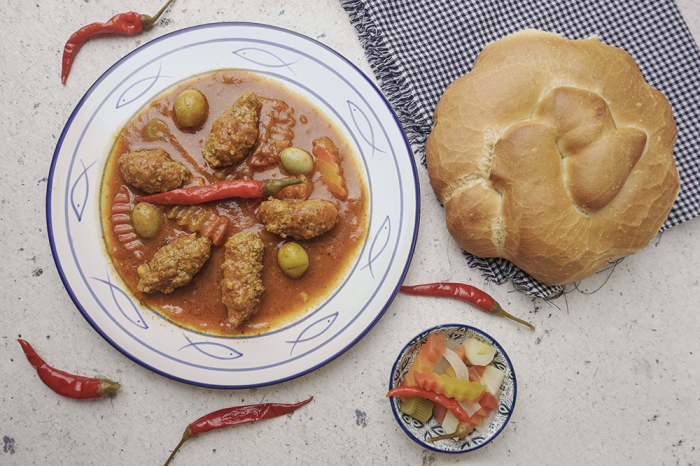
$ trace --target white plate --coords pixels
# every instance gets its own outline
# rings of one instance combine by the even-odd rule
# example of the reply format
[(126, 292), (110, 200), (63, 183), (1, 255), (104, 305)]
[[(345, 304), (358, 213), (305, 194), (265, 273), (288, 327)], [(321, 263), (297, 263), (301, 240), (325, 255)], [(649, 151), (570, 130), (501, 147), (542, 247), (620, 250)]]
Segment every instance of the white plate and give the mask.
[[(88, 322), (112, 345), (134, 361), (162, 375), (190, 384), (220, 388), (246, 388), (277, 383), (308, 373), (340, 355), (363, 337), (383, 314), (395, 296), (407, 270), (415, 244), (419, 218), (419, 186), (411, 149), (391, 108), (376, 87), (361, 72), (339, 54), (321, 44), (299, 34), (269, 26), (245, 23), (217, 23), (181, 30), (162, 37), (140, 47), (113, 66), (88, 90), (71, 116), (59, 140), (51, 167), (47, 195), (49, 236), (57, 267), (69, 294)], [(227, 68), (245, 69), (279, 79), (289, 87), (301, 91), (336, 119), (360, 154), (369, 186), (370, 220), (368, 234), (359, 257), (345, 281), (325, 304), (293, 325), (259, 336), (242, 338), (215, 337), (185, 330), (134, 301), (110, 265), (103, 245), (99, 215), (99, 191), (103, 168), (117, 132), (146, 104), (168, 88), (198, 73)]]

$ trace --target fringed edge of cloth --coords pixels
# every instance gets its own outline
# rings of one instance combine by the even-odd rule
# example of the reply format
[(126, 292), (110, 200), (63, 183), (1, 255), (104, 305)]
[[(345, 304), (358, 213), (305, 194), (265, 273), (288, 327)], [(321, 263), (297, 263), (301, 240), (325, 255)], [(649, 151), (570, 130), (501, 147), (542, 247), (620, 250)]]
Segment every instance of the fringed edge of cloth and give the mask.
[(365, 5), (361, 0), (340, 0), (341, 5), (348, 13), (352, 26), (356, 29), (359, 39), (369, 63), (380, 85), (382, 92), (389, 102), (399, 121), (412, 147), (415, 156), (419, 158), (422, 165), (426, 167), (425, 152), (425, 145), (429, 134), (432, 129), (432, 122), (424, 118), (419, 120), (420, 109), (414, 96), (410, 91), (411, 85), (401, 71), (401, 67), (391, 52), (382, 35), (379, 31)]

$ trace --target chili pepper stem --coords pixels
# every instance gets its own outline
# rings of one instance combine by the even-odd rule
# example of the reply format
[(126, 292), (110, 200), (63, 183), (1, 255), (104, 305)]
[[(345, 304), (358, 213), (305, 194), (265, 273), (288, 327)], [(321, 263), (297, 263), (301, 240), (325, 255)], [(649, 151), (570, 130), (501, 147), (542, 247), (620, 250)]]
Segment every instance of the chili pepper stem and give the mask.
[(169, 0), (156, 14), (156, 15), (152, 17), (147, 15), (142, 15), (141, 20), (144, 29), (150, 28), (159, 18), (162, 14), (170, 5), (174, 0)]
[(459, 423), (455, 432), (454, 433), (430, 438), (428, 440), (429, 443), (432, 443), (436, 441), (447, 439), (458, 438), (463, 437), (469, 434), (469, 423)]
[(514, 316), (509, 313), (502, 308), (498, 302), (494, 301), (494, 303), (489, 311), (494, 314), (500, 315), (507, 318), (519, 323), (528, 327), (534, 331), (535, 329), (534, 325), (533, 325), (528, 322)]
[(273, 196), (278, 194), (285, 188), (289, 186), (306, 183), (306, 177), (302, 176), (301, 178), (296, 179), (280, 180), (268, 179), (264, 180), (261, 188), (261, 192), (264, 197)]
[(188, 426), (185, 431), (180, 441), (167, 460), (164, 465), (164, 466), (168, 466), (175, 455), (185, 442), (190, 439), (194, 437), (191, 432), (190, 427)]
[(121, 386), (118, 382), (114, 382), (108, 379), (100, 379), (99, 386), (97, 392), (101, 397), (109, 393), (119, 390)]

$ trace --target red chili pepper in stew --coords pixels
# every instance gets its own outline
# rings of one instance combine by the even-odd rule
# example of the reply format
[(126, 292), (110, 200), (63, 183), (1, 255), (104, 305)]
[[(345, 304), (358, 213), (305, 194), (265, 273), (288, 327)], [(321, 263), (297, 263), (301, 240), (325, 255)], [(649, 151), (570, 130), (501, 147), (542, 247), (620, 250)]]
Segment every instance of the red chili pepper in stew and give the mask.
[(227, 180), (204, 186), (198, 186), (177, 189), (138, 198), (138, 202), (146, 202), (154, 204), (179, 205), (190, 205), (234, 197), (245, 198), (256, 198), (274, 196), (287, 186), (306, 183), (306, 177), (296, 179), (278, 180), (269, 179), (265, 180)]
[(204, 416), (188, 425), (183, 435), (181, 440), (164, 465), (167, 466), (184, 442), (203, 433), (235, 425), (259, 421), (259, 420), (277, 417), (290, 413), (302, 406), (310, 402), (313, 398), (313, 396), (306, 400), (295, 404), (266, 403), (227, 408), (213, 412)]
[(18, 339), (27, 358), (30, 363), (36, 370), (40, 378), (47, 386), (60, 395), (70, 398), (77, 399), (89, 399), (98, 398), (106, 394), (120, 389), (120, 384), (107, 379), (91, 378), (75, 375), (59, 370), (55, 369), (44, 362), (38, 355), (28, 342), (22, 339)]
[(458, 420), (463, 423), (470, 423), (471, 421), (470, 417), (464, 409), (457, 401), (442, 394), (439, 394), (434, 391), (412, 386), (404, 386), (394, 388), (387, 393), (386, 397), (397, 396), (404, 396), (411, 397), (415, 396), (427, 399), (439, 404), (453, 412), (453, 413)]
[(515, 321), (529, 327), (530, 329), (535, 330), (533, 325), (508, 313), (489, 295), (485, 292), (469, 285), (458, 283), (432, 283), (412, 286), (402, 286), (399, 291), (409, 294), (423, 296), (455, 298), (474, 305), (485, 312), (500, 315)]
[(133, 12), (124, 13), (116, 15), (104, 23), (92, 23), (83, 27), (74, 33), (68, 40), (65, 45), (62, 61), (62, 72), (61, 76), (62, 84), (65, 84), (71, 68), (74, 58), (84, 43), (93, 36), (100, 34), (116, 33), (133, 34), (151, 27), (159, 18), (173, 0), (169, 0), (154, 17), (143, 15)]

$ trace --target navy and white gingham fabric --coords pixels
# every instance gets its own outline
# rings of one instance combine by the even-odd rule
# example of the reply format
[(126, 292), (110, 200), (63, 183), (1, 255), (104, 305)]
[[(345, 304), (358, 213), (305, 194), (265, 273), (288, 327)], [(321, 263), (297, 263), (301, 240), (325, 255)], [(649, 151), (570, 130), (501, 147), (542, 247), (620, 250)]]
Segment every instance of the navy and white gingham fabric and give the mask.
[[(596, 33), (602, 42), (625, 49), (633, 56), (648, 83), (665, 94), (672, 104), (678, 131), (674, 153), (681, 180), (680, 193), (661, 231), (700, 215), (700, 52), (673, 0), (615, 1), (583, 0), (542, 0), (538, 1), (502, 0), (340, 0), (358, 34), (372, 68), (384, 93), (396, 112), (417, 156), (425, 165), (425, 143), (432, 127), (432, 115), (442, 93), (453, 80), (469, 72), (478, 54), (488, 43), (520, 30), (530, 28), (558, 33), (569, 39), (585, 39)], [(469, 265), (482, 271), (488, 281), (502, 283), (511, 279), (516, 286), (531, 296), (551, 299), (562, 294), (565, 287), (549, 287), (537, 281), (505, 259), (482, 259), (465, 252)]]

